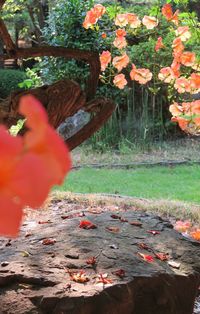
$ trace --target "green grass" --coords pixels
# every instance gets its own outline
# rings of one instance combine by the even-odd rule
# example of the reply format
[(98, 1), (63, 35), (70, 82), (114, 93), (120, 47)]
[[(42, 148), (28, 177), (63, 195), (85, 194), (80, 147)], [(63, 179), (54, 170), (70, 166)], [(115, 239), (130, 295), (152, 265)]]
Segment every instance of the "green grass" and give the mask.
[(164, 167), (140, 168), (130, 170), (110, 169), (97, 169), (85, 168), (71, 172), (61, 187), (56, 188), (56, 190), (65, 191), (84, 193), (103, 193), (120, 194), (130, 196), (152, 199), (159, 199), (176, 200), (190, 202), (200, 203), (200, 166), (196, 165), (192, 165), (190, 166)]

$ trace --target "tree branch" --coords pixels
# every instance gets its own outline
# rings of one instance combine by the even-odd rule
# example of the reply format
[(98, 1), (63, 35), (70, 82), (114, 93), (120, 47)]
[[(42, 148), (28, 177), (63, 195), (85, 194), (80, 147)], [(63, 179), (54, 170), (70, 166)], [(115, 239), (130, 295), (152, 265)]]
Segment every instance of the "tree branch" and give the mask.
[(0, 10), (2, 8), (6, 1), (7, 0), (0, 0)]
[(11, 52), (13, 53), (16, 48), (16, 47), (9, 33), (3, 20), (0, 17), (0, 36), (6, 47), (6, 49), (9, 55), (10, 51)]
[[(91, 52), (77, 49), (72, 49), (63, 47), (43, 46), (42, 47), (24, 48), (16, 48), (13, 53), (13, 57), (17, 59), (23, 59), (48, 56), (58, 57), (69, 58), (77, 60), (82, 60), (89, 64), (90, 68), (90, 75), (88, 79), (87, 86), (86, 90), (87, 100), (93, 99), (95, 95), (99, 79), (100, 69), (100, 63), (98, 53)], [(10, 54), (0, 56), (0, 60), (10, 59)]]

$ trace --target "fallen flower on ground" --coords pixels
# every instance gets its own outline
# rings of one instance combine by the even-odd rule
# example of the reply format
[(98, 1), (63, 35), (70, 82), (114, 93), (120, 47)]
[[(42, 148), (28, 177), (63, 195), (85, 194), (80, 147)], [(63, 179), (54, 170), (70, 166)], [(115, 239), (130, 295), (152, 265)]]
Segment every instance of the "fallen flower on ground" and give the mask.
[(154, 253), (155, 257), (158, 259), (162, 261), (166, 261), (169, 260), (169, 254), (163, 253)]
[(188, 231), (191, 227), (192, 226), (191, 222), (187, 220), (188, 221), (183, 221), (179, 220), (178, 222), (177, 220), (174, 226), (174, 229), (180, 232), (184, 232)]
[(154, 260), (153, 256), (146, 254), (145, 254), (138, 252), (138, 255), (145, 261), (150, 263), (154, 262)]
[(194, 239), (198, 241), (200, 241), (200, 229), (196, 229), (196, 230), (190, 232), (189, 235)]
[(80, 272), (69, 272), (70, 278), (72, 280), (78, 283), (85, 283), (91, 280), (90, 279), (86, 274), (85, 271), (81, 270)]
[(84, 220), (80, 222), (79, 227), (79, 228), (86, 229), (94, 229), (98, 227), (90, 221), (88, 220)]
[(110, 284), (113, 282), (112, 280), (108, 278), (108, 274), (106, 273), (102, 274), (98, 274), (97, 283)]

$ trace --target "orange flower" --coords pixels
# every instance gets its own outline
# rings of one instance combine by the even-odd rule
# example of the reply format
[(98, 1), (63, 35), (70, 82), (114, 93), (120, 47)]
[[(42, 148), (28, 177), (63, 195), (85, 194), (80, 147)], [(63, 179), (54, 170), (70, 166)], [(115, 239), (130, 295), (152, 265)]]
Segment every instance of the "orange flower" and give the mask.
[(197, 71), (200, 71), (200, 61), (198, 61), (196, 60), (194, 64), (192, 66), (193, 69)]
[(182, 53), (180, 57), (180, 62), (184, 65), (188, 67), (190, 67), (194, 65), (195, 61), (196, 58), (195, 53), (186, 51)]
[(176, 77), (174, 72), (171, 67), (164, 67), (166, 68), (162, 68), (159, 73), (158, 76), (158, 78), (162, 81), (166, 83), (171, 83)]
[(128, 23), (128, 18), (127, 14), (118, 14), (116, 17), (115, 21), (115, 25), (118, 26), (123, 27), (127, 25)]
[(118, 56), (114, 58), (112, 64), (113, 62), (113, 65), (118, 71), (119, 72), (128, 65), (129, 61), (129, 58), (125, 52), (123, 55), (118, 57)]
[(177, 27), (179, 23), (179, 10), (176, 10), (171, 19), (170, 18), (171, 23), (172, 21)]
[(83, 27), (87, 29), (91, 27), (92, 25), (96, 24), (99, 18), (101, 18), (102, 15), (106, 12), (106, 8), (102, 5), (100, 4), (98, 4), (94, 6), (91, 10), (87, 12), (85, 19), (83, 23)]
[(114, 46), (119, 49), (122, 49), (127, 46), (127, 42), (125, 38), (123, 37), (119, 37), (115, 38), (115, 39), (113, 43)]
[(194, 101), (190, 103), (191, 107), (191, 113), (195, 115), (200, 115), (200, 100), (195, 100), (197, 101)]
[(102, 33), (101, 37), (104, 39), (107, 38), (107, 34), (106, 33)]
[(175, 88), (178, 92), (179, 93), (183, 93), (192, 91), (191, 90), (191, 86), (190, 82), (187, 78), (183, 77), (180, 77), (176, 79), (174, 86)]
[(171, 21), (176, 25), (178, 25), (179, 21), (178, 15), (179, 11), (178, 10), (173, 14), (172, 8), (170, 4), (165, 4), (162, 8), (162, 13), (165, 18), (169, 21)]
[(180, 72), (179, 69), (180, 71), (180, 66), (181, 66), (179, 62), (176, 61), (178, 60), (174, 59), (171, 65), (171, 68), (173, 72), (175, 77), (177, 78), (180, 76)]
[(177, 37), (179, 38), (175, 38), (172, 44), (172, 46), (174, 54), (181, 54), (185, 48), (181, 40), (181, 38)]
[(172, 9), (171, 4), (165, 4), (162, 8), (162, 13), (164, 17), (168, 20), (171, 20), (172, 16), (173, 18), (173, 13)]
[(158, 37), (155, 47), (155, 50), (156, 52), (160, 50), (160, 49), (165, 47), (162, 40), (162, 37)]
[(126, 35), (126, 31), (123, 29), (118, 29), (116, 32), (116, 37), (125, 37)]
[(4, 127), (0, 126), (0, 145), (1, 149), (0, 160), (1, 167), (0, 172), (0, 234), (4, 235), (15, 236), (17, 235), (23, 214), (22, 207), (29, 206), (35, 208), (41, 206), (48, 194), (53, 184), (60, 184), (71, 167), (70, 158), (66, 147), (61, 139), (48, 123), (46, 114), (39, 102), (33, 96), (25, 96), (21, 99), (20, 106), (20, 113), (26, 116), (26, 125), (29, 129), (23, 138), (19, 136), (15, 137), (10, 136)]
[(108, 51), (103, 51), (101, 55), (100, 55), (101, 71), (105, 71), (108, 65), (111, 61), (111, 53)]
[(99, 4), (96, 4), (93, 8), (92, 10), (98, 19), (101, 18), (101, 17), (104, 13), (105, 15), (106, 9), (103, 5)]
[(127, 44), (126, 40), (124, 36), (126, 36), (126, 31), (123, 29), (118, 29), (116, 32), (116, 37), (113, 43), (116, 48), (121, 49), (127, 46)]
[(196, 92), (196, 93), (200, 91), (200, 74), (194, 73), (192, 73), (189, 79), (191, 83), (192, 88), (197, 91)]
[(195, 231), (190, 232), (190, 236), (194, 239), (198, 241), (200, 241), (200, 229), (196, 229)]
[(169, 111), (170, 111), (172, 115), (176, 117), (181, 115), (183, 114), (183, 110), (182, 105), (181, 107), (178, 103), (174, 102), (171, 106), (170, 104)]
[(156, 17), (148, 16), (144, 16), (144, 18), (142, 20), (143, 25), (146, 26), (147, 29), (151, 29), (155, 28), (158, 24), (158, 19)]
[(87, 12), (85, 19), (83, 23), (83, 27), (86, 29), (88, 29), (93, 25), (97, 23), (98, 19), (94, 11), (92, 10), (91, 10)]
[(124, 88), (127, 84), (127, 80), (125, 79), (125, 75), (123, 74), (119, 74), (115, 76), (113, 81), (114, 85), (118, 87), (120, 89), (124, 89)]
[(191, 36), (191, 32), (189, 31), (189, 27), (187, 26), (181, 26), (183, 27), (178, 27), (178, 28), (175, 32), (176, 36), (182, 40), (180, 41), (187, 41)]
[(184, 232), (188, 231), (191, 227), (192, 226), (190, 221), (177, 221), (174, 226), (174, 229), (182, 233), (183, 232)]
[(130, 24), (130, 28), (136, 28), (140, 26), (141, 24), (141, 22), (137, 15), (132, 13), (127, 13), (127, 15), (128, 23)]
[(173, 122), (177, 122), (179, 126), (183, 131), (187, 131), (188, 126), (189, 122), (188, 120), (181, 117), (172, 117), (171, 120)]
[(145, 84), (152, 79), (152, 72), (151, 74), (150, 70), (144, 68), (138, 69), (136, 67), (133, 63), (132, 65), (132, 69), (130, 73), (130, 75), (131, 79), (136, 81), (143, 85), (144, 84)]

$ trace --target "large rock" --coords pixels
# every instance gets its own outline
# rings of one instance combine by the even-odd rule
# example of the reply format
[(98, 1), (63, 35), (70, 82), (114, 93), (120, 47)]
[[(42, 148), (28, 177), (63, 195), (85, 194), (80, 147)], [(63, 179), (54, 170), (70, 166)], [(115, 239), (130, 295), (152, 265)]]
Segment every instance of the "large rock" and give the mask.
[[(200, 281), (200, 244), (189, 240), (173, 230), (171, 224), (157, 216), (129, 207), (122, 209), (114, 206), (85, 208), (83, 204), (53, 203), (51, 208), (42, 212), (34, 212), (34, 218), (30, 215), (25, 221), (19, 238), (11, 241), (0, 238), (0, 285), (1, 289), (0, 302), (0, 314), (11, 314), (40, 313), (69, 314), (161, 314), (192, 314), (195, 298)], [(74, 282), (71, 277), (82, 270), (88, 277), (89, 281), (84, 283)], [(83, 229), (78, 227), (81, 220), (89, 220), (96, 225), (96, 229)], [(155, 258), (155, 253), (168, 253), (170, 258), (175, 264), (160, 260)], [(112, 283), (104, 284), (98, 282), (98, 274), (108, 274), (106, 280), (112, 279)], [(151, 262), (145, 261), (138, 253), (152, 255), (155, 261)], [(43, 245), (43, 239), (55, 239), (56, 243), (49, 245)], [(122, 279), (114, 273), (120, 269), (125, 270), (125, 275)], [(87, 259), (96, 256), (96, 265), (87, 264)], [(160, 233), (154, 235), (148, 231), (155, 230)], [(137, 226), (136, 222), (140, 222), (142, 226)], [(143, 248), (145, 243), (149, 250)], [(83, 211), (85, 216), (81, 217)]]

